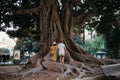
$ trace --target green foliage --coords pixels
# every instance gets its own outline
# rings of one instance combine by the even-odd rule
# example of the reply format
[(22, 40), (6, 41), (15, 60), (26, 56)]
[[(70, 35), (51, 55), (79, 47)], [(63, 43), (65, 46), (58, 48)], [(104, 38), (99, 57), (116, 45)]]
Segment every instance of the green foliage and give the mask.
[(74, 42), (85, 50), (92, 55), (93, 54), (98, 50), (101, 48), (105, 48), (105, 38), (104, 40), (102, 36), (97, 36), (92, 39), (94, 40), (85, 40), (85, 43), (83, 43), (82, 38), (81, 40), (80, 36), (76, 36), (78, 35), (74, 36)]
[(101, 34), (101, 36), (97, 36), (92, 39), (94, 40), (88, 40), (90, 39), (85, 40), (83, 44), (83, 42), (81, 37), (79, 36), (81, 35), (74, 35), (74, 39), (73, 39), (76, 44), (81, 47), (85, 50), (90, 54), (92, 55), (96, 52), (101, 48), (105, 48), (105, 40)]
[(84, 46), (83, 43), (83, 42), (80, 36), (78, 35), (74, 35), (74, 38), (73, 39), (76, 44), (80, 46)]
[[(30, 8), (29, 9), (34, 7), (34, 8), (39, 6), (39, 1), (41, 0), (34, 0), (36, 1), (32, 0), (4, 0), (0, 1), (0, 13), (1, 11), (0, 18), (0, 31), (7, 31), (5, 32), (11, 36), (9, 37), (31, 37), (37, 39), (35, 38), (39, 39), (38, 36), (39, 38), (39, 33), (40, 33), (38, 25), (40, 24), (38, 24), (39, 20), (39, 14), (37, 13), (29, 14), (19, 15), (15, 15), (12, 13), (16, 10), (26, 9)], [(12, 30), (11, 28), (9, 31), (8, 27), (9, 28), (11, 27), (15, 28)]]
[(104, 48), (105, 42), (103, 41), (105, 41), (102, 36), (95, 36), (97, 37), (93, 38), (93, 40), (85, 40), (85, 45), (86, 45), (85, 49), (88, 53), (93, 54), (101, 48)]
[(2, 53), (9, 54), (9, 49), (5, 48), (0, 48), (0, 52)]
[[(79, 33), (83, 33), (83, 29), (85, 29), (80, 26), (83, 26), (85, 24), (84, 21), (87, 15), (93, 13), (91, 14), (95, 14), (91, 16), (93, 17), (91, 21), (86, 25), (90, 25), (86, 28), (90, 30), (91, 30), (95, 29), (98, 32), (102, 34), (105, 34), (107, 46), (112, 50), (117, 51), (120, 49), (120, 23), (119, 25), (120, 17), (120, 10), (119, 12), (120, 7), (119, 2), (120, 4), (120, 0), (83, 0), (83, 3), (80, 3), (81, 0), (60, 0), (62, 5), (63, 6), (58, 5), (56, 6), (58, 10), (59, 15), (61, 18), (61, 22), (62, 20), (62, 19), (61, 15), (63, 11), (62, 10), (64, 4), (68, 2), (70, 5), (72, 10), (72, 14), (74, 14), (74, 17), (81, 16), (84, 14), (86, 15), (80, 18), (83, 21), (78, 21), (80, 25), (77, 26), (78, 29), (79, 27)], [(40, 1), (44, 1), (42, 0), (1, 0), (0, 3), (0, 31), (5, 31), (12, 37), (31, 37), (38, 40), (40, 36), (40, 31), (39, 26), (40, 28), (40, 16), (38, 12), (27, 14), (18, 15), (14, 15), (14, 11), (18, 10), (35, 8), (41, 6)], [(75, 38), (75, 42), (83, 46), (87, 51), (87, 49), (80, 38), (81, 37), (76, 36)], [(11, 22), (13, 24), (12, 27), (16, 29), (17, 30), (7, 30), (7, 28), (11, 27)], [(91, 45), (91, 47), (93, 47), (93, 43), (92, 42), (90, 43), (86, 42), (86, 43)], [(88, 18), (92, 18), (90, 17), (88, 16)], [(97, 42), (95, 45), (97, 46)], [(111, 44), (113, 45), (111, 48)], [(114, 49), (115, 47), (117, 49)], [(78, 40), (80, 39), (81, 41)], [(91, 52), (90, 50), (89, 52)], [(46, 3), (46, 0), (45, 1)], [(116, 37), (118, 38), (115, 38)]]
[(34, 52), (38, 52), (40, 47), (40, 42), (39, 41), (27, 38), (22, 38), (24, 39), (20, 39), (17, 43), (15, 47), (15, 49), (20, 49), (23, 53), (29, 50)]

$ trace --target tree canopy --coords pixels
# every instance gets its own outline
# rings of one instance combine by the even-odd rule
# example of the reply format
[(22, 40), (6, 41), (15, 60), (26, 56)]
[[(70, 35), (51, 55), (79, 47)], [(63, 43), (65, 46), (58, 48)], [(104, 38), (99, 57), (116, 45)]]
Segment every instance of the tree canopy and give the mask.
[[(39, 34), (43, 35), (47, 37), (47, 34), (43, 32), (46, 32), (51, 33), (51, 34), (55, 32), (57, 28), (51, 26), (58, 26), (58, 29), (61, 25), (61, 29), (64, 31), (63, 34), (67, 33), (72, 39), (73, 28), (74, 30), (75, 26), (78, 30), (78, 33), (82, 33), (87, 24), (90, 29), (93, 28), (98, 32), (105, 35), (107, 45), (110, 50), (113, 56), (113, 57), (117, 57), (112, 52), (119, 51), (120, 45), (120, 36), (119, 38), (120, 30), (120, 21), (119, 23), (120, 17), (120, 10), (119, 0), (52, 0), (45, 1), (43, 0), (1, 0), (0, 3), (0, 13), (1, 11), (0, 24), (1, 24), (0, 29), (1, 31), (5, 31), (12, 37), (28, 37), (32, 38), (39, 39)], [(51, 31), (44, 30), (41, 30), (43, 26), (46, 30), (47, 29)], [(15, 28), (11, 30), (7, 29), (9, 28), (11, 27)], [(57, 34), (61, 33), (60, 29), (59, 29)], [(51, 39), (54, 40), (58, 40), (56, 37), (55, 39)], [(45, 20), (48, 20), (47, 23)], [(47, 28), (48, 25), (50, 27), (48, 28)], [(46, 19), (44, 20), (45, 17)], [(60, 20), (57, 19), (59, 18)]]
[[(106, 38), (106, 42), (112, 56), (113, 57), (117, 58), (118, 52), (120, 48), (120, 17), (120, 0), (1, 0), (0, 3), (0, 13), (1, 11), (0, 18), (0, 30), (3, 31), (7, 31), (5, 32), (11, 36), (9, 37), (25, 37), (37, 39), (40, 41), (40, 48), (38, 54), (31, 58), (29, 60), (25, 66), (25, 68), (31, 67), (34, 68), (28, 71), (21, 71), (19, 76), (23, 79), (23, 76), (30, 75), (35, 72), (43, 70), (48, 68), (49, 70), (48, 71), (60, 70), (64, 75), (61, 76), (69, 76), (69, 74), (75, 77), (76, 76), (81, 79), (81, 77), (88, 76), (90, 75), (88, 74), (94, 74), (93, 69), (97, 69), (95, 67), (100, 65), (103, 64), (101, 61), (94, 57), (90, 55), (84, 50), (80, 47), (74, 43), (73, 39), (75, 30), (77, 34), (83, 34), (83, 39), (84, 37), (84, 32), (85, 28), (86, 28), (92, 31), (92, 30), (96, 30), (99, 34), (103, 34)], [(64, 42), (65, 46), (66, 46), (65, 55), (65, 64), (61, 64), (52, 62), (51, 63), (47, 62), (47, 56), (49, 53), (50, 48), (51, 44), (53, 41), (57, 41), (56, 42), (60, 41)], [(15, 29), (13, 29), (9, 28), (11, 27)], [(46, 74), (48, 72), (45, 72), (45, 76)], [(57, 65), (57, 68), (56, 66), (52, 65)], [(33, 76), (29, 76), (30, 78)], [(113, 63), (115, 62), (110, 62)], [(56, 77), (58, 76), (57, 74)]]

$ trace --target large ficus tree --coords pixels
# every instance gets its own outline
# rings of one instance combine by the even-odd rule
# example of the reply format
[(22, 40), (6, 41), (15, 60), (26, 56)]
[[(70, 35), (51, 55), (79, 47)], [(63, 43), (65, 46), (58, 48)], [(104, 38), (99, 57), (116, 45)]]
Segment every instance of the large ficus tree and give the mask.
[[(3, 8), (5, 8), (2, 12), (6, 12), (4, 10), (8, 10), (9, 11), (3, 14), (6, 14), (8, 16), (9, 20), (8, 22), (4, 18), (3, 21), (4, 22), (6, 21), (6, 24), (4, 25), (2, 25), (4, 28), (1, 29), (5, 29), (5, 27), (7, 25), (12, 25), (10, 24), (12, 23), (14, 28), (18, 28), (14, 30), (8, 30), (7, 33), (13, 36), (26, 37), (31, 37), (31, 35), (35, 34), (39, 36), (40, 42), (40, 48), (39, 53), (37, 57), (42, 59), (48, 54), (50, 45), (51, 45), (52, 41), (56, 41), (57, 43), (60, 39), (61, 40), (65, 43), (67, 49), (66, 52), (66, 57), (65, 59), (68, 64), (72, 59), (84, 62), (96, 63), (100, 63), (98, 60), (91, 56), (86, 53), (83, 49), (79, 47), (74, 43), (72, 39), (73, 37), (73, 32), (74, 28), (76, 25), (79, 26), (79, 31), (81, 28), (82, 30), (84, 26), (83, 26), (86, 21), (90, 21), (88, 20), (94, 15), (95, 11), (94, 12), (94, 7), (91, 6), (92, 2), (87, 1), (84, 3), (83, 3), (79, 0), (38, 0), (34, 1), (30, 0), (29, 1), (23, 0), (18, 0), (16, 1), (10, 2), (12, 1), (2, 1), (6, 3), (6, 7)], [(32, 63), (35, 63), (37, 60), (37, 58), (34, 58), (36, 59), (31, 61), (36, 61)], [(9, 21), (11, 21), (11, 23), (10, 23)], [(4, 6), (3, 4), (2, 6)], [(2, 10), (2, 8), (0, 9)], [(86, 5), (88, 6), (85, 6)]]
[[(13, 27), (17, 29), (13, 30), (8, 30), (7, 33), (14, 37), (16, 36), (23, 37), (30, 37), (35, 38), (40, 40), (40, 46), (39, 57), (37, 58), (42, 58), (48, 54), (50, 45), (51, 45), (52, 41), (56, 41), (57, 42), (60, 40), (62, 40), (65, 44), (67, 48), (66, 55), (66, 62), (70, 63), (69, 62), (74, 59), (75, 60), (86, 62), (91, 62), (100, 63), (97, 60), (89, 55), (82, 49), (75, 44), (72, 39), (73, 37), (73, 33), (74, 27), (76, 27), (77, 25), (78, 30), (81, 31), (83, 30), (85, 26), (85, 22), (89, 21), (93, 16), (100, 19), (100, 21), (95, 21), (94, 27), (96, 25), (99, 27), (95, 27), (95, 29), (99, 32), (104, 31), (101, 33), (105, 33), (108, 31), (105, 29), (109, 28), (109, 25), (107, 25), (109, 22), (103, 23), (106, 21), (108, 21), (105, 15), (109, 14), (109, 9), (111, 9), (111, 13), (113, 9), (113, 11), (117, 11), (120, 9), (115, 6), (115, 5), (120, 6), (118, 5), (119, 1), (105, 1), (95, 0), (91, 1), (87, 0), (83, 1), (77, 0), (35, 0), (37, 1), (29, 0), (4, 0), (6, 1), (1, 1), (1, 6), (0, 8), (2, 17), (1, 22), (1, 27), (0, 29), (4, 31), (6, 28), (13, 24)], [(109, 6), (112, 4), (114, 4), (113, 8)], [(119, 26), (118, 22), (116, 20), (116, 25)], [(109, 16), (110, 20), (109, 18), (110, 21), (112, 20)], [(99, 24), (101, 25), (98, 26), (98, 23)], [(35, 57), (36, 60), (35, 61), (38, 59), (36, 58)], [(105, 4), (108, 3), (108, 5)], [(102, 16), (102, 18), (99, 17)], [(77, 32), (80, 33), (82, 33), (81, 32)], [(37, 36), (37, 37), (35, 36), (36, 34)]]
[[(73, 59), (75, 59), (79, 61), (87, 62), (91, 62), (100, 63), (94, 58), (90, 59), (91, 56), (87, 54), (84, 50), (77, 46), (75, 44), (72, 39), (72, 35), (75, 25), (79, 25), (80, 26), (91, 17), (92, 17), (93, 11), (91, 10), (85, 13), (84, 8), (80, 9), (79, 9), (82, 5), (83, 4), (79, 1), (73, 0), (63, 1), (65, 0), (50, 0), (46, 1), (42, 0), (40, 1), (40, 5), (35, 11), (35, 12), (38, 11), (39, 15), (40, 23), (39, 21), (40, 33), (40, 40), (41, 44), (40, 45), (40, 49), (39, 54), (40, 52), (40, 57), (42, 58), (46, 55), (48, 54), (50, 45), (51, 45), (52, 41), (57, 41), (62, 40), (65, 44), (67, 48), (66, 54), (66, 58), (65, 58), (67, 63), (68, 63)], [(16, 14), (19, 14), (19, 12), (16, 12)], [(79, 10), (80, 10), (81, 13), (79, 13)]]

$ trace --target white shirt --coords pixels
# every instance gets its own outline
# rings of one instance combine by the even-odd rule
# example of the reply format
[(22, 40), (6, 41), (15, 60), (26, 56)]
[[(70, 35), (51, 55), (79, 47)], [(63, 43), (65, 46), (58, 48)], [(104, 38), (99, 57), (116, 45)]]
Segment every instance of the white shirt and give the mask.
[(58, 46), (59, 51), (58, 52), (59, 55), (63, 55), (64, 57), (65, 53), (65, 45), (63, 43), (59, 43)]

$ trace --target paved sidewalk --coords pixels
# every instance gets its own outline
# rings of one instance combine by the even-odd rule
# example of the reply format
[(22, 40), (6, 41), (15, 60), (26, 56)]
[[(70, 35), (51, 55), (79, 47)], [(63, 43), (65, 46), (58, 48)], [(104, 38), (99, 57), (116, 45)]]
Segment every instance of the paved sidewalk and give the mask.
[(101, 70), (102, 69), (104, 74), (107, 76), (113, 76), (120, 77), (120, 64), (114, 64), (110, 65), (107, 65), (101, 66)]

